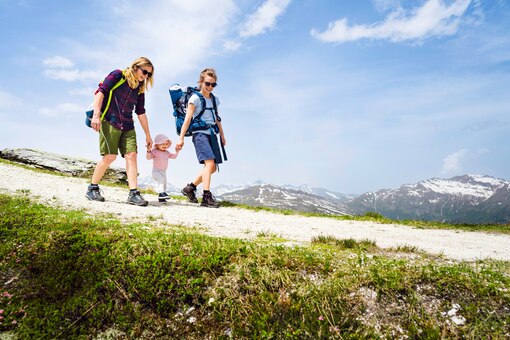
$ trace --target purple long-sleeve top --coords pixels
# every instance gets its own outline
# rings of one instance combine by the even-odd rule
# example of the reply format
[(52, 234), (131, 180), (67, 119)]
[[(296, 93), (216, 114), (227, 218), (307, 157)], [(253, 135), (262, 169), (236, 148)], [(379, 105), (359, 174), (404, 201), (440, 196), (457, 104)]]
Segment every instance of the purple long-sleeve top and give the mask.
[[(133, 109), (137, 115), (145, 114), (145, 97), (144, 93), (139, 93), (142, 85), (141, 83), (137, 88), (133, 89), (129, 86), (127, 81), (113, 91), (112, 97), (109, 108), (105, 116), (105, 120), (109, 122), (114, 127), (122, 131), (128, 131), (134, 129)], [(114, 87), (123, 76), (121, 70), (114, 70), (109, 74), (99, 86), (96, 92), (102, 92), (105, 97), (103, 101), (101, 111), (103, 112), (107, 104), (109, 94), (110, 90)]]

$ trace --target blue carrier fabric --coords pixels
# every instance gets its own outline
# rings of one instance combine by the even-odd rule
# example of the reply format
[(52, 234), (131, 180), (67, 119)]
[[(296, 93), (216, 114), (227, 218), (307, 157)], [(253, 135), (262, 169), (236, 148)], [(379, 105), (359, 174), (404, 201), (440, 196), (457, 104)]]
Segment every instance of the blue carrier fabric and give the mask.
[[(188, 101), (192, 94), (197, 94), (201, 102), (202, 109), (201, 112), (192, 119), (187, 131), (186, 130), (185, 136), (191, 136), (193, 131), (196, 131), (212, 129), (216, 134), (220, 131), (216, 124), (211, 125), (204, 122), (201, 118), (206, 108), (206, 103), (205, 99), (198, 88), (189, 86), (187, 87), (181, 87), (178, 83), (169, 88), (170, 95), (174, 110), (172, 115), (175, 117), (177, 134), (180, 135), (182, 126), (185, 118)], [(211, 94), (214, 109), (214, 113), (218, 120), (221, 121), (221, 119), (217, 113), (216, 105), (216, 101), (212, 93)]]

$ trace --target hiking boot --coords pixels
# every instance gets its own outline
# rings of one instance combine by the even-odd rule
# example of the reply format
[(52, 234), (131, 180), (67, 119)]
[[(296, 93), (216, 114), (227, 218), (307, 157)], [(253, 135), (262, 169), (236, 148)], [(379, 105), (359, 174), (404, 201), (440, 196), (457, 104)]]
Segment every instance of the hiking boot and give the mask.
[(95, 186), (89, 185), (85, 196), (88, 200), (95, 201), (103, 202), (106, 200), (105, 199), (101, 194), (101, 190), (100, 192), (99, 186)]
[(195, 195), (196, 190), (196, 186), (193, 186), (191, 183), (189, 184), (181, 190), (181, 193), (187, 197), (190, 202), (194, 203), (198, 203), (198, 199), (196, 197), (196, 193)]
[(171, 198), (166, 194), (168, 193), (164, 192), (163, 193), (159, 193), (158, 197), (158, 201), (161, 202), (167, 202), (167, 199)]
[(147, 206), (148, 204), (149, 203), (145, 200), (143, 198), (138, 190), (134, 190), (136, 191), (130, 191), (129, 194), (127, 202), (129, 204), (140, 206)]
[(211, 192), (209, 191), (204, 191), (202, 199), (201, 206), (203, 206), (213, 208), (218, 208), (220, 205), (220, 203), (215, 200)]

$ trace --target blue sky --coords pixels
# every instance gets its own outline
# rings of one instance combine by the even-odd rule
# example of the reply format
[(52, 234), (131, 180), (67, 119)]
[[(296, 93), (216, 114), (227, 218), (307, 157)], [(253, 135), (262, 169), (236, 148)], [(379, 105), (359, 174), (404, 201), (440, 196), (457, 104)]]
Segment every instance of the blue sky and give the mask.
[[(0, 0), (1, 62), (4, 81), (0, 86), (0, 147), (25, 147), (98, 160), (97, 134), (84, 126), (84, 110), (92, 100), (95, 87), (111, 70), (125, 67), (139, 56), (147, 56), (155, 65), (155, 86), (147, 93), (146, 108), (152, 134), (165, 133), (175, 142), (177, 138), (168, 91), (172, 83), (195, 84), (200, 69), (214, 66), (219, 77), (215, 93), (220, 99), (229, 159), (213, 178), (213, 184), (243, 184), (259, 180), (276, 184), (306, 184), (345, 193), (360, 193), (398, 186), (433, 177), (446, 178), (467, 173), (487, 175), (509, 179), (510, 93), (510, 3), (505, 0), (482, 1), (478, 0), (256, 0), (136, 1), (102, 0), (78, 1)], [(191, 140), (187, 139), (184, 149), (177, 160), (171, 160), (168, 172), (169, 181), (178, 186), (190, 181), (199, 170)], [(142, 152), (139, 158), (141, 176), (150, 176), (151, 165)], [(144, 145), (144, 134), (137, 123), (139, 144)]]

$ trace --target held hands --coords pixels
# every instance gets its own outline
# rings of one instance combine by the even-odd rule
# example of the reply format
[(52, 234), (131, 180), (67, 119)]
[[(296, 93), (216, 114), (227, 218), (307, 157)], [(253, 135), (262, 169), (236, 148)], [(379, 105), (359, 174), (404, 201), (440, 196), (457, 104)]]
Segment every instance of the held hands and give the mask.
[(145, 145), (147, 149), (147, 152), (150, 152), (152, 150), (153, 142), (151, 137), (150, 136), (146, 136), (146, 145)]
[(175, 148), (176, 152), (177, 152), (181, 151), (184, 145), (184, 139), (178, 139), (180, 140), (176, 143)]

